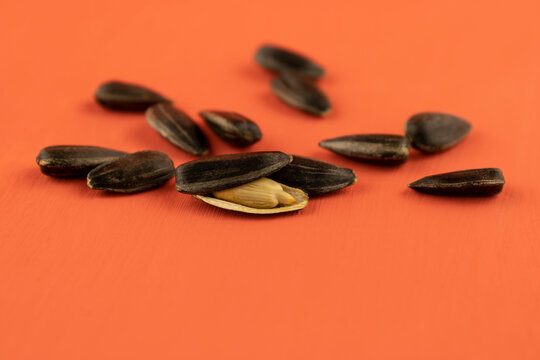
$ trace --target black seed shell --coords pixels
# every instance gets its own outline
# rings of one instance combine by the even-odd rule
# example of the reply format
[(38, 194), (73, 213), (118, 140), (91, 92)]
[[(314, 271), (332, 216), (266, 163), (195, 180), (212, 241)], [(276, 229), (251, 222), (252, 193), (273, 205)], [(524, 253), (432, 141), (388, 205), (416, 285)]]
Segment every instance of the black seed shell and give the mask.
[(405, 132), (413, 147), (425, 152), (441, 152), (454, 146), (465, 138), (471, 129), (471, 124), (463, 119), (449, 114), (430, 112), (415, 114), (408, 120), (405, 126)]
[(201, 111), (200, 115), (215, 134), (228, 143), (234, 146), (241, 147), (249, 146), (260, 140), (262, 136), (261, 132), (256, 123), (242, 115), (233, 112), (215, 111)]
[(290, 106), (308, 113), (319, 116), (325, 116), (331, 112), (331, 105), (328, 98), (316, 85), (291, 74), (282, 74), (274, 79), (271, 84), (271, 88), (275, 95)]
[(259, 48), (255, 56), (255, 61), (265, 68), (276, 73), (289, 72), (293, 72), (300, 76), (308, 78), (319, 78), (325, 75), (324, 69), (313, 61), (302, 55), (283, 48), (269, 45), (264, 45)]
[(169, 102), (171, 101), (156, 92), (139, 85), (117, 81), (110, 81), (100, 85), (94, 95), (97, 102), (108, 109), (126, 111), (145, 111), (148, 107), (161, 102)]

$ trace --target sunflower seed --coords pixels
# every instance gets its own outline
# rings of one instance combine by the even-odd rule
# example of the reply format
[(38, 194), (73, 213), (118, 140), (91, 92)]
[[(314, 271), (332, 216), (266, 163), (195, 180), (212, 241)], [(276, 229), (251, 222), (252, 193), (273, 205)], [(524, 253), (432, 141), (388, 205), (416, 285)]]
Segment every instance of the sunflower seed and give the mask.
[(331, 110), (331, 105), (329, 100), (325, 94), (313, 84), (293, 75), (284, 73), (274, 79), (271, 84), (271, 87), (276, 96), (289, 105), (298, 109), (317, 116), (326, 116)]
[(413, 147), (425, 152), (438, 152), (443, 151), (452, 147), (464, 139), (471, 129), (471, 124), (463, 119), (452, 115), (441, 113), (427, 112), (414, 115), (407, 121), (405, 128), (405, 133), (410, 140)]
[(57, 146), (50, 146), (45, 148), (40, 151), (36, 159), (37, 163), (40, 167), (41, 172), (46, 175), (57, 177), (69, 177), (86, 176), (88, 172), (97, 166), (116, 160), (128, 154), (127, 153), (115, 150), (94, 146), (59, 145)]
[(362, 135), (356, 135), (344, 136), (321, 141), (319, 146), (331, 151), (357, 160), (386, 165), (396, 165), (404, 163), (408, 160), (410, 151), (410, 143), (406, 137), (399, 135), (373, 134), (366, 134)]
[(225, 141), (237, 147), (245, 147), (253, 144), (261, 139), (262, 135), (260, 130), (256, 123), (245, 117), (237, 113), (232, 112), (214, 111), (202, 111), (200, 114), (215, 134)]
[(167, 140), (181, 149), (191, 154), (200, 156), (208, 154), (210, 150), (207, 140), (204, 134), (197, 124), (185, 113), (175, 108), (171, 104), (165, 103), (160, 103), (148, 108), (146, 112), (146, 117), (149, 124), (163, 136)]
[(88, 173), (87, 180), (88, 186), (93, 189), (129, 193), (138, 192), (161, 186), (174, 176), (174, 166), (172, 161), (166, 154), (156, 151), (140, 151), (124, 157), (118, 160), (97, 167)]
[(286, 185), (303, 190), (310, 196), (322, 194), (338, 190), (353, 184), (356, 182), (356, 176), (353, 170), (337, 166), (329, 163), (314, 159), (293, 155), (293, 159), (291, 163), (280, 170), (268, 176), (269, 178)]
[(268, 175), (279, 170), (291, 162), (291, 156), (281, 152), (254, 152), (246, 153), (214, 156), (192, 161), (181, 165), (176, 168), (176, 187), (179, 192), (196, 195), (212, 193), (216, 191), (232, 188), (255, 180)]
[(325, 72), (323, 68), (311, 60), (304, 56), (286, 49), (268, 45), (266, 45), (259, 48), (255, 56), (255, 61), (268, 70), (279, 73), (286, 72), (293, 72), (301, 76), (308, 78), (318, 78), (323, 77)]
[(116, 81), (111, 81), (103, 84), (99, 87), (95, 93), (95, 98), (98, 103), (107, 108), (115, 110), (132, 111), (145, 111), (148, 107), (161, 102), (170, 102), (170, 100), (151, 90), (141, 86), (133, 84)]
[(421, 192), (434, 195), (459, 196), (490, 196), (501, 193), (505, 180), (501, 170), (497, 168), (484, 168), (482, 169), (476, 169), (459, 171), (440, 174), (425, 177), (414, 182), (408, 185), (411, 189)]

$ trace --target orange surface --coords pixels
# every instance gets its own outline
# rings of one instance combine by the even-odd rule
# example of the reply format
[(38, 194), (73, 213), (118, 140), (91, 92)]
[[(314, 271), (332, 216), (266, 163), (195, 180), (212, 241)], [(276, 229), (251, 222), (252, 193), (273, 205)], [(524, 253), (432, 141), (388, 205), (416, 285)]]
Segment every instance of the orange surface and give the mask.
[[(0, 161), (0, 359), (536, 359), (540, 359), (539, 135), (540, 131), (540, 2), (532, 1), (246, 1), (52, 1), (3, 1), (0, 7), (1, 144)], [(146, 122), (143, 115), (108, 112), (94, 103), (92, 95), (99, 83), (113, 78), (145, 84), (174, 99), (177, 105), (195, 117), (199, 110), (211, 108), (239, 111), (259, 122), (264, 137), (252, 150), (278, 150), (314, 157), (355, 169), (358, 184), (335, 194), (314, 199), (298, 214), (270, 217), (255, 217), (226, 212), (176, 192), (173, 180), (158, 190), (134, 195), (112, 195), (88, 189), (84, 180), (60, 180), (41, 175), (34, 158), (42, 147), (58, 144), (90, 144), (132, 151), (151, 149), (167, 152), (177, 165), (193, 158), (164, 141)], [(414, 151), (409, 162), (400, 167), (380, 167), (349, 161), (316, 146), (320, 139), (356, 133), (402, 133), (405, 120), (416, 111), (446, 111), (470, 119), (474, 129), (463, 143), (442, 154), (426, 156)], [(285, 106), (268, 90), (271, 77), (252, 61), (256, 48), (264, 41), (284, 45), (312, 56), (325, 66), (329, 74), (320, 84), (333, 100), (335, 111), (326, 119), (311, 118)], [(483, 199), (436, 198), (414, 192), (405, 185), (423, 176), (446, 171), (492, 166), (502, 168), (508, 183), (498, 197)], [(205, 129), (215, 154), (237, 152)]]

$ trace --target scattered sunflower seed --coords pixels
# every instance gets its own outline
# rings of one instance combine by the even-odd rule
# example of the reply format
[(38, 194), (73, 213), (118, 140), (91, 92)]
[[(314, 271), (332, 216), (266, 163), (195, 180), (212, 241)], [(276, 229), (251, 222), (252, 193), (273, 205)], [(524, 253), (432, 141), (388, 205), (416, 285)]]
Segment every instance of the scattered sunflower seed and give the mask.
[(457, 196), (490, 196), (501, 193), (505, 180), (501, 170), (497, 168), (484, 168), (482, 169), (476, 169), (459, 171), (440, 174), (425, 177), (414, 182), (408, 185), (412, 189), (420, 192), (434, 195)]
[(124, 157), (118, 160), (97, 167), (88, 173), (87, 180), (88, 186), (93, 189), (127, 193), (139, 192), (160, 186), (164, 184), (174, 176), (174, 166), (172, 161), (166, 154), (156, 151), (140, 151)]
[(260, 130), (256, 123), (240, 114), (232, 112), (214, 111), (204, 111), (199, 114), (206, 122), (213, 132), (223, 140), (237, 147), (245, 147), (253, 144), (261, 139), (262, 135)]
[(275, 95), (284, 102), (293, 107), (308, 113), (319, 116), (326, 116), (331, 110), (331, 105), (328, 98), (316, 85), (291, 74), (284, 73), (272, 80), (271, 88)]
[(170, 100), (155, 92), (154, 91), (138, 85), (116, 81), (112, 81), (101, 84), (95, 93), (95, 98), (98, 103), (107, 108), (115, 110), (134, 111), (145, 111), (148, 107), (161, 102), (171, 102)]
[(199, 127), (188, 115), (172, 106), (170, 103), (160, 103), (148, 108), (146, 112), (146, 117), (149, 124), (167, 140), (181, 149), (191, 154), (199, 156), (208, 154), (210, 150), (207, 139), (202, 131)]
[(266, 176), (279, 170), (291, 162), (291, 156), (281, 152), (256, 152), (226, 155), (213, 156), (192, 161), (181, 165), (176, 168), (176, 187), (179, 192), (196, 195), (208, 194), (214, 192), (231, 188), (244, 184)]
[(396, 165), (404, 163), (408, 160), (410, 151), (410, 145), (409, 141), (406, 137), (399, 135), (373, 134), (365, 134), (363, 135), (356, 135), (344, 136), (321, 141), (319, 146), (336, 153), (357, 160), (386, 165)]
[(464, 139), (471, 129), (471, 124), (467, 121), (461, 118), (449, 114), (430, 112), (415, 114), (408, 120), (405, 126), (405, 132), (413, 147), (425, 152), (440, 152), (452, 147)]
[(88, 172), (99, 165), (113, 161), (127, 155), (127, 153), (120, 151), (94, 146), (59, 145), (57, 146), (50, 146), (42, 149), (39, 153), (36, 159), (42, 173), (46, 175), (57, 177), (69, 177), (86, 176)]
[(300, 76), (308, 78), (319, 78), (323, 76), (325, 72), (323, 68), (311, 60), (304, 56), (286, 49), (268, 45), (266, 45), (259, 48), (255, 56), (255, 61), (268, 70), (279, 73), (286, 72), (293, 72)]
[(309, 196), (322, 194), (338, 190), (353, 184), (356, 182), (356, 176), (353, 170), (341, 167), (322, 161), (301, 156), (293, 155), (293, 159), (291, 163), (280, 170), (268, 176), (270, 178), (280, 183), (305, 191)]

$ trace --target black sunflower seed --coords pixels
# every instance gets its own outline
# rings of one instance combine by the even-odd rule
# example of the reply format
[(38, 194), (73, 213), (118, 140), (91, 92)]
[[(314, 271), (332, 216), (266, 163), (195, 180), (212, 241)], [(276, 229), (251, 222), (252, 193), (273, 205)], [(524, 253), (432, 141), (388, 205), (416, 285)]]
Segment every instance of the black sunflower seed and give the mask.
[(319, 146), (331, 151), (357, 160), (380, 164), (391, 165), (396, 165), (404, 163), (408, 160), (410, 151), (410, 143), (406, 137), (399, 135), (373, 134), (365, 134), (363, 135), (356, 135), (344, 136), (321, 141)]
[(430, 112), (415, 114), (408, 120), (405, 126), (405, 132), (413, 147), (425, 152), (440, 152), (452, 147), (464, 139), (471, 129), (471, 124), (463, 119), (449, 114)]
[(40, 151), (36, 159), (37, 163), (40, 167), (41, 172), (46, 175), (58, 177), (69, 177), (86, 176), (88, 172), (99, 165), (113, 161), (127, 155), (127, 153), (120, 151), (94, 146), (58, 145), (60, 146), (50, 146), (45, 148)]
[(192, 161), (181, 165), (176, 168), (176, 187), (179, 192), (190, 194), (205, 194), (235, 187), (255, 180), (275, 172), (282, 168), (291, 162), (291, 156), (285, 153), (272, 151), (274, 152), (257, 152), (214, 156)]
[(323, 68), (311, 60), (304, 56), (286, 49), (268, 45), (266, 45), (259, 48), (255, 56), (255, 61), (268, 70), (279, 73), (286, 72), (293, 72), (300, 76), (308, 78), (319, 78), (323, 76), (325, 72)]
[(316, 85), (291, 74), (286, 74), (284, 73), (274, 79), (271, 84), (271, 87), (275, 95), (279, 97), (284, 102), (293, 107), (311, 114), (319, 116), (326, 116), (331, 110), (331, 105), (329, 100), (327, 97)]
[(414, 182), (408, 185), (412, 189), (420, 192), (434, 195), (457, 196), (490, 196), (501, 193), (505, 180), (501, 170), (497, 168), (484, 168), (482, 169), (476, 169), (459, 171), (440, 174), (425, 177)]
[(161, 102), (169, 102), (171, 101), (156, 92), (139, 85), (116, 81), (109, 81), (99, 86), (99, 87), (95, 93), (95, 98), (98, 103), (107, 108), (115, 110), (132, 111), (145, 111), (148, 107)]
[(93, 189), (129, 193), (138, 192), (161, 186), (174, 176), (174, 166), (172, 161), (166, 154), (156, 151), (142, 151), (131, 154), (113, 162), (101, 165), (97, 167), (88, 173), (87, 180), (88, 186)]
[(166, 139), (183, 150), (191, 154), (200, 156), (208, 154), (210, 150), (208, 142), (204, 134), (197, 124), (185, 113), (175, 108), (170, 103), (160, 103), (148, 108), (146, 112), (146, 116), (148, 123)]
[(214, 111), (204, 111), (199, 113), (204, 119), (213, 132), (226, 142), (238, 147), (245, 147), (253, 144), (261, 139), (262, 135), (260, 130), (256, 123), (249, 119), (237, 113), (232, 112)]
[(280, 170), (268, 176), (271, 179), (294, 188), (298, 188), (312, 196), (326, 193), (338, 190), (353, 184), (356, 182), (356, 176), (353, 170), (341, 167), (322, 161), (301, 156), (293, 155), (293, 159), (291, 163)]

